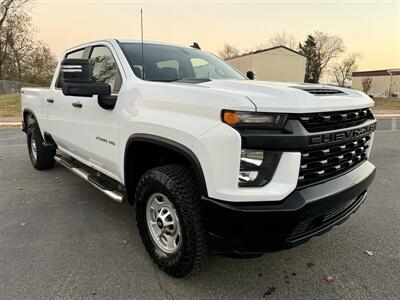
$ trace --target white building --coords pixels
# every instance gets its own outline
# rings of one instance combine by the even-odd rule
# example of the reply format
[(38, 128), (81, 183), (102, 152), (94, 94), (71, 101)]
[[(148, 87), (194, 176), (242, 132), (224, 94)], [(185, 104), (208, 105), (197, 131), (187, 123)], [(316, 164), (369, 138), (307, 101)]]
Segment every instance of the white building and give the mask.
[(225, 60), (230, 64), (244, 74), (248, 71), (253, 71), (256, 75), (257, 80), (279, 81), (298, 82), (304, 82), (306, 63), (306, 57), (298, 52), (284, 46), (278, 46), (276, 47), (260, 50), (259, 50), (232, 58)]
[(353, 72), (352, 77), (352, 83), (351, 88), (358, 90), (363, 91), (363, 85), (362, 83), (364, 79), (369, 78), (371, 79), (371, 88), (368, 92), (368, 94), (374, 97), (379, 98), (388, 98), (388, 94), (392, 98), (400, 98), (400, 68), (395, 69), (377, 70), (371, 71)]

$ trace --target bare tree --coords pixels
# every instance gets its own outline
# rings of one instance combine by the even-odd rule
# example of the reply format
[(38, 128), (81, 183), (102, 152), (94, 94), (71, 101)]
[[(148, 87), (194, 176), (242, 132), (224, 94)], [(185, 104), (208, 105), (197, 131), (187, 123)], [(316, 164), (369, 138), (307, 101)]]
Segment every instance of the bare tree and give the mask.
[(279, 31), (274, 34), (273, 36), (268, 39), (268, 41), (257, 46), (257, 50), (279, 46), (283, 46), (287, 47), (291, 49), (295, 49), (297, 47), (298, 43), (298, 42), (294, 36), (290, 34), (283, 30), (284, 31)]
[(21, 81), (39, 84), (44, 86), (49, 85), (52, 79), (55, 69), (57, 65), (57, 60), (53, 54), (48, 46), (44, 43), (39, 41), (34, 43), (33, 47), (29, 49), (31, 59), (25, 62), (24, 67), (24, 71), (21, 75)]
[(219, 56), (223, 59), (227, 59), (235, 57), (239, 55), (240, 51), (234, 46), (226, 43), (227, 44), (224, 44), (222, 49), (218, 51)]
[(354, 53), (353, 53), (344, 58), (340, 63), (335, 63), (332, 68), (331, 72), (338, 86), (343, 87), (347, 85), (345, 84), (348, 84), (352, 77), (352, 73), (356, 71), (358, 67), (357, 64), (357, 60), (360, 56), (360, 54)]
[(9, 26), (6, 26), (7, 19), (11, 17), (9, 16), (15, 15), (20, 12), (24, 5), (25, 5), (31, 0), (0, 0), (0, 77), (2, 77), (3, 71), (3, 66), (7, 59), (9, 52), (9, 45), (7, 42), (13, 34), (9, 30)]
[(30, 51), (33, 46), (33, 41), (31, 37), (31, 26), (32, 26), (30, 18), (25, 12), (20, 12), (9, 16), (3, 26), (5, 34), (4, 35), (4, 43), (7, 47), (5, 53), (7, 59), (3, 63), (3, 70), (8, 77), (11, 77), (16, 80), (21, 80), (21, 77), (24, 71), (24, 67), (29, 59), (31, 59), (30, 55), (31, 55)]
[(29, 1), (17, 0), (5, 0), (0, 3), (1, 10), (1, 14), (3, 21), (0, 27), (0, 79), (5, 79), (29, 82), (45, 85), (51, 81), (52, 73), (56, 66), (56, 59), (47, 45), (42, 42), (35, 39), (33, 27), (30, 16), (25, 11), (23, 5)]
[(307, 67), (305, 79), (306, 82), (314, 83), (318, 83), (321, 76), (325, 69), (327, 68), (328, 64), (344, 52), (345, 47), (342, 38), (322, 32), (317, 31), (312, 34), (309, 34), (304, 42), (299, 44), (298, 48), (301, 53), (307, 57)]
[(368, 94), (372, 86), (372, 78), (370, 77), (363, 77), (361, 81), (363, 90), (364, 93)]
[(316, 67), (315, 71), (316, 73), (314, 77), (316, 79), (316, 83), (318, 83), (321, 76), (323, 72), (331, 61), (338, 57), (338, 56), (344, 52), (345, 48), (344, 43), (342, 38), (335, 35), (330, 35), (324, 32), (316, 31), (313, 36), (315, 38), (316, 46), (316, 58), (315, 56), (316, 63)]
[(2, 26), (9, 15), (19, 10), (27, 3), (31, 0), (0, 0), (0, 27)]

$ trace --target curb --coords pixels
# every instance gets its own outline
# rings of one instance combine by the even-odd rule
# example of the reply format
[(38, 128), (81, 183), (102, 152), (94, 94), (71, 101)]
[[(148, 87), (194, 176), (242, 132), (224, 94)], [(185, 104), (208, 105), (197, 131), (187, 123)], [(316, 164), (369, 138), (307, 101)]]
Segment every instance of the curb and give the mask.
[(388, 118), (378, 119), (377, 122), (377, 130), (384, 130), (393, 131), (400, 130), (400, 118), (396, 117), (392, 118)]
[(0, 128), (22, 128), (22, 126), (21, 122), (0, 122)]

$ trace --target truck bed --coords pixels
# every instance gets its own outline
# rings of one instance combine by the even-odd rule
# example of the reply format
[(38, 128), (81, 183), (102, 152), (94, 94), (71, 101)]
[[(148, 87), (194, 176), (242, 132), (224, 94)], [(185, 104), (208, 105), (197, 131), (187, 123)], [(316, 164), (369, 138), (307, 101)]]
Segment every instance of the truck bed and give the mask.
[(21, 89), (21, 108), (22, 112), (29, 111), (33, 113), (36, 117), (39, 123), (46, 118), (46, 110), (45, 105), (49, 92), (49, 88), (39, 88), (27, 87)]

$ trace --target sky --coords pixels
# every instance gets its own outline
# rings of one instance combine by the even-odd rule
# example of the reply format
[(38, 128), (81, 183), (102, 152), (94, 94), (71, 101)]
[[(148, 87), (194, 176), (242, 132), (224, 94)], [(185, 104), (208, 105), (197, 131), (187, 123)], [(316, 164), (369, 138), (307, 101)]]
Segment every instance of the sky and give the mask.
[(359, 70), (367, 70), (393, 68), (400, 68), (400, 0), (384, 1), (352, 0), (348, 1), (312, 0), (304, 1), (232, 0), (176, 1), (94, 0), (36, 0), (30, 8), (37, 37), (46, 42), (56, 55), (60, 55), (64, 50), (77, 44), (104, 38), (140, 39), (140, 8), (144, 11), (144, 40), (164, 41), (178, 44), (189, 45), (195, 41), (199, 43), (202, 49), (217, 53), (224, 43), (232, 44), (241, 50), (254, 48), (266, 41), (275, 33), (284, 31), (300, 41), (304, 40), (308, 34), (316, 30), (322, 31), (342, 37), (346, 46), (346, 53), (360, 53)]

